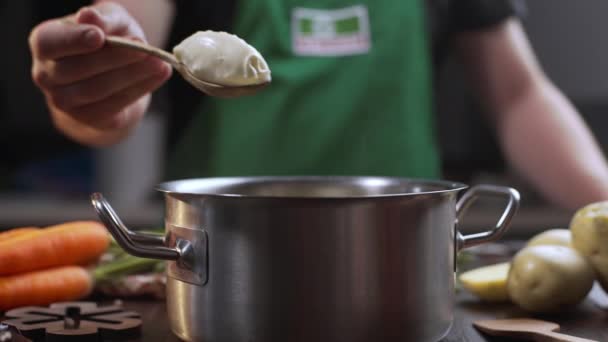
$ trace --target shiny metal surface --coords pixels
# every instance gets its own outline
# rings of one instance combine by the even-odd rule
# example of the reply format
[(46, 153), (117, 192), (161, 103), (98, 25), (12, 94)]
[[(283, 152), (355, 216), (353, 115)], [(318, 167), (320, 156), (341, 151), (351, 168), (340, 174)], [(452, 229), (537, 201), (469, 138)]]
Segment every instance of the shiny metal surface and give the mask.
[(160, 184), (157, 189), (168, 194), (191, 195), (198, 196), (203, 195), (227, 197), (300, 198), (359, 198), (386, 197), (437, 193), (466, 189), (466, 185), (461, 183), (436, 180), (426, 180), (383, 177), (349, 177), (341, 176), (335, 177), (299, 176), (297, 177), (253, 177), (231, 178), (205, 178), (171, 181)]
[(166, 228), (167, 232), (166, 237), (166, 245), (170, 247), (175, 248), (180, 251), (180, 258), (173, 263), (167, 264), (167, 275), (172, 278), (192, 284), (202, 286), (206, 284), (208, 280), (208, 237), (206, 231), (201, 229), (189, 229), (167, 223)]
[(141, 257), (176, 261), (168, 266), (167, 273), (170, 277), (196, 285), (203, 285), (207, 282), (208, 276), (207, 250), (208, 246), (207, 233), (203, 230), (185, 229), (178, 226), (168, 225), (167, 233), (164, 237), (132, 231), (125, 226), (106, 199), (99, 193), (95, 193), (90, 196), (92, 204), (101, 220), (121, 247), (130, 254)]
[[(447, 334), (452, 321), (454, 282), (454, 257), (456, 250), (456, 220), (466, 210), (468, 199), (456, 210), (457, 194), (466, 187), (457, 183), (373, 177), (310, 177), (268, 178), (233, 178), (187, 180), (162, 184), (158, 189), (165, 192), (167, 234), (175, 230), (205, 231), (208, 241), (207, 259), (208, 281), (203, 285), (196, 285), (169, 276), (167, 286), (167, 308), (172, 330), (183, 339), (191, 341), (228, 342), (314, 341), (318, 342), (437, 341)], [(474, 197), (499, 193), (510, 201), (495, 231), (481, 237), (463, 236), (460, 240), (477, 242), (495, 240), (507, 226), (509, 219), (517, 208), (517, 193), (506, 188), (472, 188)]]
[(457, 231), (457, 244), (458, 250), (474, 246), (499, 239), (507, 229), (512, 219), (519, 208), (520, 196), (518, 192), (511, 188), (489, 185), (477, 185), (465, 193), (458, 201), (456, 205), (457, 217), (458, 222), (462, 218), (468, 207), (476, 200), (481, 197), (504, 197), (508, 200), (506, 206), (496, 225), (493, 229), (483, 232), (464, 236)]
[(157, 237), (134, 232), (127, 228), (101, 193), (95, 193), (91, 195), (91, 202), (98, 216), (115, 239), (118, 244), (129, 253), (135, 256), (147, 258), (152, 258), (170, 260), (177, 260), (181, 257), (180, 252), (177, 248), (164, 247), (164, 240)]

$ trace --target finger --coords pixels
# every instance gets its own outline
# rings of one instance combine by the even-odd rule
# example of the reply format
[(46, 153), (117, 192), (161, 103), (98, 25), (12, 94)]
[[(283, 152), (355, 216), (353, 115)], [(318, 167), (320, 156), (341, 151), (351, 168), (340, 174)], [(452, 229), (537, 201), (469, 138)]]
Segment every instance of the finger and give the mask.
[(155, 58), (150, 57), (141, 61), (133, 63), (117, 69), (66, 86), (54, 88), (49, 94), (50, 100), (54, 106), (69, 113), (72, 109), (89, 104), (98, 102), (117, 94), (144, 80), (154, 76), (163, 78), (167, 78), (171, 74), (171, 69), (169, 65)]
[(129, 35), (144, 40), (144, 36), (143, 32), (136, 23), (134, 19), (130, 15), (122, 6), (114, 3), (102, 3), (97, 5), (83, 8), (76, 14), (75, 18), (76, 22), (83, 24), (91, 24), (100, 27), (105, 33), (115, 35)]
[(144, 53), (122, 48), (106, 46), (98, 51), (85, 55), (65, 57), (57, 60), (46, 61), (38, 63), (35, 61), (33, 67), (33, 77), (37, 84), (43, 87), (49, 87), (62, 86), (79, 81), (87, 79), (142, 60), (147, 57)]
[(110, 97), (96, 103), (86, 105), (72, 110), (73, 116), (76, 120), (91, 126), (107, 129), (121, 127), (122, 121), (125, 120), (121, 116), (125, 109), (130, 105), (134, 103), (143, 96), (155, 90), (159, 87), (168, 79), (169, 75), (156, 75), (145, 79), (136, 83), (128, 88)]
[(63, 57), (89, 53), (100, 49), (104, 44), (104, 35), (100, 28), (87, 24), (75, 24), (65, 20), (55, 19), (43, 23), (37, 26), (31, 33), (29, 39), (30, 48), (35, 59), (54, 59)]

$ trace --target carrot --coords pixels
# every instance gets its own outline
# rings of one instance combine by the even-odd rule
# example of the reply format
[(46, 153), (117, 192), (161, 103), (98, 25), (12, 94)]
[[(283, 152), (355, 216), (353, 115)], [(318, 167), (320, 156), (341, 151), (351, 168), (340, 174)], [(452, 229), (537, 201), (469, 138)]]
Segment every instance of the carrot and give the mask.
[(83, 265), (94, 261), (104, 253), (110, 243), (109, 234), (101, 223), (94, 221), (73, 221), (41, 229), (35, 232), (26, 233), (4, 241), (0, 241), (0, 276), (16, 274), (65, 265)]
[(16, 228), (12, 228), (6, 231), (0, 232), (0, 242), (11, 239), (15, 237), (20, 236), (26, 233), (29, 233), (38, 231), (40, 229), (37, 227), (18, 227)]
[(8, 310), (13, 308), (32, 305), (47, 305), (54, 302), (75, 300), (80, 299), (90, 294), (93, 288), (93, 282), (91, 277), (85, 268), (78, 266), (65, 266), (4, 277), (0, 277), (0, 311)]

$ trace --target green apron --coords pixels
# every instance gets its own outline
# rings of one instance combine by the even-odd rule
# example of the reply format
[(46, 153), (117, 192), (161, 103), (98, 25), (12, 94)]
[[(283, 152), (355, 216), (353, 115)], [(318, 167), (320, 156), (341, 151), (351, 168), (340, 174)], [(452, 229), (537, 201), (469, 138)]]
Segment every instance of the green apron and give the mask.
[(361, 0), (239, 0), (233, 32), (260, 50), (272, 70), (272, 84), (256, 95), (237, 99), (206, 99), (179, 143), (169, 174), (171, 179), (214, 176), (281, 175), (376, 175), (435, 178), (439, 176), (439, 160), (432, 117), (430, 63), (422, 2), (415, 0), (390, 1)]

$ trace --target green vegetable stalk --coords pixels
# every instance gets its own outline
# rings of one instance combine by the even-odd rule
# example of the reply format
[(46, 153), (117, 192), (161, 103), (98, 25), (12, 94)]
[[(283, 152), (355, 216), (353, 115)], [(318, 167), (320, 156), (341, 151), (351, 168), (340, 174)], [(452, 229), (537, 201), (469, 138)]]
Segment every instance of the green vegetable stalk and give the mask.
[(140, 273), (147, 273), (151, 272), (160, 273), (164, 272), (165, 265), (164, 261), (160, 260), (141, 258), (130, 255), (123, 250), (113, 239), (107, 251), (110, 260), (103, 262), (94, 269), (92, 273), (95, 280), (98, 283), (115, 280), (128, 275)]

